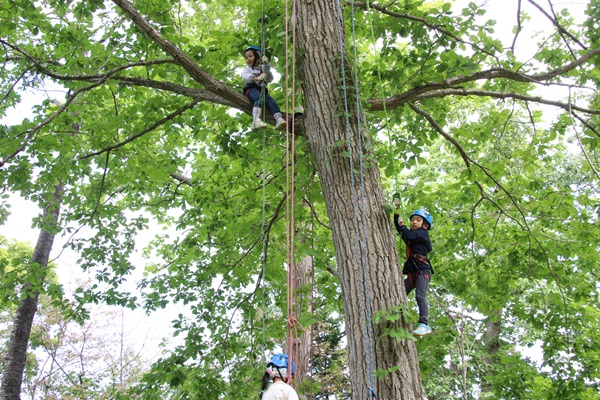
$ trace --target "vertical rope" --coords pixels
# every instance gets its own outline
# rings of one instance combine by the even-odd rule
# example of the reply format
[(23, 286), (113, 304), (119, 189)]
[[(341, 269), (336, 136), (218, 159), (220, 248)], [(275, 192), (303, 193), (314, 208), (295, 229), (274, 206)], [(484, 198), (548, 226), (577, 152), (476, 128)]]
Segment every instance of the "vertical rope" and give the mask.
[[(288, 269), (287, 284), (287, 319), (288, 323), (287, 330), (288, 366), (288, 371), (291, 371), (293, 360), (298, 358), (298, 347), (297, 332), (294, 328), (295, 317), (294, 312), (297, 307), (295, 294), (296, 288), (295, 239), (295, 218), (294, 214), (295, 194), (295, 144), (293, 132), (293, 122), (292, 125), (292, 132), (290, 136), (289, 126), (286, 130), (286, 203), (287, 225), (286, 245)], [(285, 88), (286, 106), (286, 120), (289, 113), (289, 24), (289, 2), (286, 0), (285, 6), (286, 12), (285, 22), (286, 38), (286, 84)], [(292, 60), (292, 102), (294, 101), (295, 85), (294, 77), (295, 75), (295, 60)], [(295, 3), (292, 1), (292, 19), (295, 11)], [(296, 339), (295, 344), (293, 339), (295, 336)]]
[[(261, 43), (260, 48), (262, 49), (261, 60), (258, 61), (261, 66), (262, 71), (262, 56), (266, 55), (266, 31), (265, 8), (265, 0), (262, 0), (261, 15)], [(259, 105), (261, 108), (261, 113), (262, 113), (261, 117), (264, 122), (266, 119), (266, 106), (265, 102), (266, 90), (266, 81), (263, 81), (261, 85), (261, 92), (259, 101)]]
[(262, 288), (262, 327), (263, 361), (266, 353), (266, 315), (267, 311), (266, 302), (266, 274), (267, 248), (268, 244), (266, 231), (267, 227), (266, 222), (266, 133), (263, 133), (263, 146), (262, 169), (262, 231), (262, 247), (261, 264)]
[[(261, 272), (263, 285), (262, 290), (262, 351), (263, 365), (267, 365), (265, 360), (267, 347), (266, 332), (266, 316), (267, 312), (266, 299), (267, 295), (266, 290), (266, 273), (267, 253), (268, 239), (267, 241), (266, 206), (266, 129), (263, 129), (262, 154), (262, 173), (261, 177), (262, 181), (262, 243)], [(261, 44), (262, 54), (265, 55), (265, 0), (262, 0), (261, 39)], [(263, 121), (265, 110), (264, 104), (265, 92), (265, 87), (261, 86), (261, 96), (259, 102), (259, 106), (262, 102)]]
[[(373, 18), (370, 19), (370, 24), (371, 42), (373, 46), (373, 50), (376, 60), (377, 74), (379, 86), (381, 89), (380, 93), (384, 114), (386, 135), (388, 140), (388, 146), (390, 150), (390, 160), (394, 184), (394, 193), (398, 195), (400, 191), (395, 163), (394, 154), (396, 154), (395, 147), (392, 141), (391, 135), (391, 131), (389, 127), (389, 118), (385, 99), (386, 95), (383, 84), (380, 62), (381, 60), (380, 53), (377, 51), (374, 30)], [(366, 3), (368, 13), (369, 11), (373, 17), (373, 15), (370, 1)]]
[[(357, 83), (358, 81), (356, 59), (356, 41), (354, 19), (354, 9), (352, 5), (352, 29), (354, 45), (354, 78), (356, 86), (355, 94), (357, 103), (356, 107), (358, 136), (360, 189), (361, 217), (356, 207), (359, 201), (354, 174), (354, 165), (352, 149), (352, 135), (350, 124), (346, 74), (344, 58), (343, 13), (340, 0), (337, 0), (338, 24), (340, 47), (342, 83), (344, 98), (344, 106), (346, 122), (346, 129), (350, 166), (351, 194), (353, 204), (354, 220), (358, 261), (360, 272), (360, 283), (359, 281), (363, 318), (364, 322), (363, 343), (366, 352), (367, 380), (370, 398), (377, 397), (375, 378), (375, 370), (373, 342), (371, 298), (370, 289), (370, 281), (368, 269), (368, 258), (365, 197), (363, 163), (362, 152), (363, 146), (362, 139), (360, 113), (360, 100)], [(361, 227), (363, 229), (361, 242)]]

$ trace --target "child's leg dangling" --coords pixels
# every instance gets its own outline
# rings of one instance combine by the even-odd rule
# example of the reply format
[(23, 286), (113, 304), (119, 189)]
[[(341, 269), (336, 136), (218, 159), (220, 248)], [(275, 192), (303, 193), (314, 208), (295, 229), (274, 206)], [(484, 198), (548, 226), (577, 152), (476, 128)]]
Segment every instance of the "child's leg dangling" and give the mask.
[(253, 120), (252, 129), (256, 130), (261, 129), (267, 128), (267, 124), (260, 119), (261, 112), (261, 108), (259, 107), (254, 107), (252, 112), (253, 118)]

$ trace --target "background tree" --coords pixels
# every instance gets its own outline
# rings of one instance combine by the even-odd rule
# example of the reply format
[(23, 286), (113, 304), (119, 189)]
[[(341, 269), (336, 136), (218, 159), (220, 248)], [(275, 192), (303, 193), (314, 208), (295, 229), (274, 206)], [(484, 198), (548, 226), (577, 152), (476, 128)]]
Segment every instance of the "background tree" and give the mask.
[[(0, 399), (18, 399), (20, 395), (20, 389), (26, 364), (28, 344), (34, 317), (37, 310), (40, 294), (46, 290), (49, 271), (49, 258), (55, 235), (63, 188), (62, 184), (57, 184), (44, 208), (41, 220), (42, 228), (34, 249), (26, 269), (26, 274), (21, 276), (23, 282), (16, 296), (18, 303), (13, 322), (10, 338), (6, 348), (5, 359), (0, 390)], [(55, 298), (60, 301), (60, 291), (54, 291)]]
[(125, 336), (123, 310), (93, 308), (90, 312), (93, 317), (82, 326), (75, 322), (65, 319), (59, 310), (54, 309), (46, 303), (38, 312), (32, 334), (32, 346), (38, 356), (38, 366), (36, 376), (25, 384), (24, 393), (31, 399), (67, 398), (78, 399), (84, 398), (105, 399), (118, 398), (120, 394), (128, 394), (128, 390), (136, 384), (143, 372), (147, 363), (140, 354), (140, 350), (134, 350), (130, 338)]
[[(144, 368), (142, 357), (133, 351), (130, 341), (125, 337), (123, 312), (95, 307), (89, 311), (93, 318), (82, 326), (74, 319), (72, 311), (55, 294), (59, 289), (54, 265), (50, 264), (43, 287), (50, 287), (54, 297), (45, 294), (48, 290), (42, 289), (31, 330), (29, 351), (26, 356), (26, 364), (23, 376), (22, 399), (49, 399), (114, 398), (120, 393), (125, 393), (138, 379)], [(15, 314), (21, 302), (20, 293), (24, 283), (30, 281), (35, 272), (29, 269), (33, 250), (27, 243), (9, 241), (0, 236), (0, 264), (2, 268), (2, 290), (0, 319), (2, 323), (0, 333), (0, 346), (3, 356), (0, 362), (1, 370), (6, 371), (5, 357), (10, 355), (8, 350)], [(121, 320), (121, 326), (114, 323)]]

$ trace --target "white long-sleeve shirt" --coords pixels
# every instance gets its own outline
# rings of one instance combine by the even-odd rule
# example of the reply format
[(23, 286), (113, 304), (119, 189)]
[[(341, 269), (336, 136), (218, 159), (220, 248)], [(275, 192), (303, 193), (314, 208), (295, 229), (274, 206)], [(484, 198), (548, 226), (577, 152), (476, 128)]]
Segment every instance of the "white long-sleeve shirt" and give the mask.
[(263, 395), (262, 400), (300, 400), (296, 392), (293, 387), (286, 383), (282, 381), (277, 381), (272, 384), (266, 391)]
[[(247, 66), (242, 70), (241, 75), (244, 84), (256, 84), (260, 86), (266, 85), (274, 80), (274, 77), (271, 71), (271, 67), (269, 63), (266, 63), (261, 66), (252, 68)], [(267, 77), (266, 81), (260, 82), (256, 82), (252, 79), (258, 76), (264, 72)]]

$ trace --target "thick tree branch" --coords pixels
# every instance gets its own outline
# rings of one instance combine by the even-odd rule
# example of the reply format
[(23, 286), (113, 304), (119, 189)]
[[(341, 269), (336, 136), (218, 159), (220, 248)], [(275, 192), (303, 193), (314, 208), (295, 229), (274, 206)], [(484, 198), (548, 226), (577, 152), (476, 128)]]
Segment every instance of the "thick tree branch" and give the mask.
[(596, 110), (585, 108), (575, 105), (558, 101), (549, 100), (536, 96), (529, 96), (518, 93), (510, 92), (500, 92), (485, 90), (473, 90), (456, 88), (431, 92), (417, 96), (413, 99), (416, 101), (425, 99), (436, 98), (451, 96), (466, 96), (489, 97), (500, 99), (505, 99), (510, 98), (530, 102), (553, 106), (569, 111), (570, 110), (574, 110), (593, 115), (600, 115), (600, 110)]
[[(211, 99), (220, 99), (219, 104), (227, 105), (241, 110), (250, 115), (252, 106), (249, 100), (240, 91), (234, 90), (226, 84), (215, 79), (208, 73), (202, 69), (198, 64), (171, 42), (161, 36), (157, 30), (126, 0), (111, 0), (125, 12), (137, 27), (160, 47), (169, 55), (174, 58), (177, 63), (186, 70), (192, 79), (201, 84), (211, 93), (214, 95)], [(304, 130), (301, 116), (296, 116), (294, 129), (297, 135), (303, 135)], [(275, 121), (273, 117), (269, 115), (266, 120), (273, 124)], [(208, 96), (205, 92), (204, 95), (209, 102)]]
[(194, 80), (216, 95), (236, 104), (242, 105), (248, 103), (248, 99), (241, 93), (233, 90), (227, 85), (218, 81), (205, 71), (200, 68), (198, 64), (167, 39), (163, 38), (157, 30), (126, 0), (111, 0), (127, 15), (137, 27), (160, 47), (169, 55), (174, 58), (179, 65), (183, 67)]
[(462, 84), (482, 80), (508, 79), (513, 81), (526, 83), (549, 84), (549, 80), (572, 70), (582, 65), (593, 57), (600, 54), (600, 47), (591, 50), (578, 59), (558, 69), (542, 74), (529, 75), (520, 73), (505, 69), (491, 69), (474, 73), (470, 75), (459, 76), (446, 79), (442, 82), (435, 82), (419, 86), (409, 90), (401, 94), (392, 96), (386, 99), (374, 98), (367, 100), (370, 111), (382, 111), (384, 108), (391, 109), (400, 107), (407, 103), (414, 101), (417, 97), (429, 92), (456, 87)]
[(234, 103), (207, 90), (192, 88), (168, 82), (141, 78), (119, 77), (112, 78), (119, 81), (123, 85), (137, 87), (147, 87), (167, 91), (208, 102), (227, 106), (233, 108), (239, 109), (251, 115), (252, 104), (249, 101), (244, 103), (240, 109), (240, 104)]
[(193, 186), (189, 177), (187, 177), (180, 173), (170, 173), (170, 176), (181, 183), (182, 184), (184, 184), (190, 187), (194, 187)]
[(539, 74), (530, 76), (536, 81), (546, 81), (570, 71), (582, 65), (588, 61), (592, 58), (600, 54), (600, 47), (590, 50), (579, 58), (566, 65), (562, 67), (549, 72), (545, 74)]

